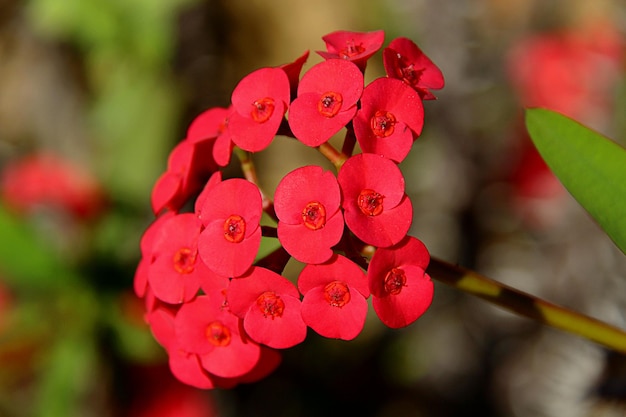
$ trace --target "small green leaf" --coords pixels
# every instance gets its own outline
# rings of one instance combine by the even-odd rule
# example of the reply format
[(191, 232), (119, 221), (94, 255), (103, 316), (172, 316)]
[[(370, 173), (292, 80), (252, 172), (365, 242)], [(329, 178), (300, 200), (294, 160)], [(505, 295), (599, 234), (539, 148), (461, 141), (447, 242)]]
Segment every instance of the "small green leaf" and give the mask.
[(552, 171), (574, 197), (591, 215), (622, 251), (626, 254), (626, 150), (617, 143), (565, 116), (550, 110), (537, 108), (526, 110), (526, 125), (533, 141), (540, 154)]

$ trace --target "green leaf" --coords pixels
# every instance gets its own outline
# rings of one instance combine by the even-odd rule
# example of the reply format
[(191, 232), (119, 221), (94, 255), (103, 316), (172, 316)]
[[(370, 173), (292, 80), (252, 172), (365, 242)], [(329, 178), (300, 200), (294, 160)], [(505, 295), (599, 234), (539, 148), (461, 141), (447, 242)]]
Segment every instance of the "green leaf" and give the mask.
[(533, 141), (540, 154), (552, 171), (574, 197), (591, 215), (622, 251), (626, 254), (626, 149), (615, 142), (569, 118), (556, 112), (545, 109), (536, 108), (526, 110), (526, 125)]
[(64, 263), (57, 253), (40, 239), (35, 232), (25, 221), (14, 216), (7, 210), (0, 205), (0, 274), (3, 280), (16, 288), (28, 290), (62, 290), (69, 285), (76, 284), (79, 280), (75, 273)]

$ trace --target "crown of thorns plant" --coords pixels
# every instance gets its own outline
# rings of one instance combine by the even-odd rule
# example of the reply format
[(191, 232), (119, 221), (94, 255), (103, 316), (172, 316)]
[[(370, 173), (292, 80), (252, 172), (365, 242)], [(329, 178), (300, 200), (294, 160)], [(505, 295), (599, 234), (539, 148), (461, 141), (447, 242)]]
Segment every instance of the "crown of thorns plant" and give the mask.
[[(325, 337), (350, 340), (358, 336), (365, 324), (369, 297), (375, 313), (386, 326), (396, 329), (411, 324), (427, 310), (433, 298), (433, 285), (426, 271), (430, 256), (423, 242), (407, 234), (412, 222), (412, 203), (405, 191), (405, 180), (399, 166), (422, 131), (424, 120), (423, 101), (436, 98), (430, 90), (443, 88), (443, 74), (411, 39), (394, 38), (381, 53), (386, 75), (364, 86), (364, 73), (369, 59), (382, 48), (385, 33), (337, 31), (323, 37), (327, 50), (317, 52), (324, 59), (300, 76), (308, 51), (290, 64), (253, 71), (236, 84), (229, 107), (210, 108), (197, 116), (189, 126), (186, 138), (177, 144), (169, 156), (167, 168), (153, 187), (152, 203), (155, 219), (145, 232), (141, 242), (142, 257), (135, 273), (135, 293), (145, 299), (146, 318), (157, 341), (167, 350), (171, 372), (183, 382), (201, 388), (228, 387), (260, 379), (273, 371), (280, 362), (280, 350), (304, 342), (309, 328)], [(287, 136), (319, 150), (335, 167), (336, 173), (314, 165), (301, 166), (285, 175), (272, 195), (260, 189), (251, 155), (267, 148), (277, 135)], [(291, 257), (305, 265), (294, 283), (280, 274)], [(230, 164), (232, 154), (239, 158), (244, 178), (226, 178), (222, 169)], [(278, 241), (280, 247), (267, 255), (259, 254), (263, 239)], [(327, 141), (344, 129), (346, 135), (340, 151)], [(357, 142), (361, 152), (354, 154)]]

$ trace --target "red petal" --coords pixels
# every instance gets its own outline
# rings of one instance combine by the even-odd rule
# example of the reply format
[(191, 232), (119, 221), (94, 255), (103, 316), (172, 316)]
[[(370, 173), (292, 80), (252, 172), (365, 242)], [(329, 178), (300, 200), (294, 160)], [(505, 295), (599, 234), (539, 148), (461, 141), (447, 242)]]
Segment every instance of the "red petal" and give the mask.
[(225, 122), (233, 111), (230, 107), (228, 108), (214, 107), (203, 112), (192, 121), (187, 132), (187, 140), (193, 143), (204, 140), (210, 139), (214, 139), (219, 136), (225, 127)]
[(233, 91), (231, 98), (233, 108), (238, 112), (243, 115), (249, 114), (249, 106), (256, 100), (267, 97), (273, 98), (276, 102), (276, 106), (280, 103), (286, 104), (290, 102), (289, 80), (284, 70), (277, 68), (261, 68), (245, 76), (238, 84)]
[(159, 178), (158, 178), (152, 190), (151, 197), (151, 204), (154, 215), (158, 215), (163, 209), (178, 210), (183, 203), (182, 198), (177, 198), (180, 194), (182, 190), (182, 179), (181, 175), (165, 171)]
[(265, 317), (260, 309), (254, 304), (249, 307), (244, 319), (244, 328), (250, 337), (257, 342), (261, 343), (273, 348), (280, 349), (292, 347), (302, 342), (306, 337), (307, 327), (302, 318), (301, 311), (301, 304), (300, 299), (289, 295), (281, 294), (281, 298), (285, 305), (283, 313), (281, 317)]
[(309, 56), (309, 51), (307, 50), (299, 57), (294, 61), (290, 63), (279, 66), (284, 70), (289, 80), (291, 96), (294, 97), (296, 93), (298, 87), (300, 76), (301, 71)]
[(382, 77), (372, 81), (365, 89), (361, 101), (362, 107), (359, 114), (361, 118), (369, 123), (372, 116), (376, 111), (380, 110), (392, 113), (398, 120), (403, 122), (418, 136), (421, 132), (423, 127), (424, 115), (422, 100), (415, 90), (401, 81), (393, 78)]
[(299, 298), (299, 293), (296, 287), (290, 281), (278, 274), (270, 270), (260, 267), (252, 267), (246, 274), (237, 279), (233, 279), (230, 284), (227, 294), (228, 303), (230, 308), (233, 313), (240, 317), (244, 317), (247, 313), (251, 305), (256, 303), (257, 298), (266, 291), (270, 291), (274, 292), (278, 295), (287, 295), (295, 298)]
[(175, 309), (165, 306), (161, 304), (148, 313), (146, 315), (146, 319), (150, 327), (152, 333), (157, 342), (166, 349), (168, 349), (176, 343), (174, 325), (174, 318), (176, 313)]
[(248, 373), (256, 366), (260, 356), (260, 346), (250, 340), (244, 339), (238, 334), (236, 338), (234, 334), (230, 344), (225, 347), (217, 347), (209, 353), (203, 355), (199, 355), (202, 366), (210, 373), (220, 377), (229, 378), (239, 377)]
[(194, 209), (196, 216), (200, 219), (202, 218), (201, 211), (207, 201), (210, 191), (218, 184), (222, 181), (222, 171), (216, 171), (209, 179), (205, 185), (203, 189), (196, 199)]
[(371, 154), (357, 154), (346, 161), (342, 167), (338, 174), (338, 179), (342, 192), (343, 200), (342, 205), (347, 210), (358, 210), (357, 201), (359, 195), (363, 189), (371, 189), (383, 195), (384, 199), (383, 205), (385, 210), (395, 207), (404, 197), (405, 182), (402, 173), (396, 164), (392, 161), (379, 155)]
[(326, 171), (321, 167), (317, 166), (305, 166), (296, 169), (287, 174), (279, 183), (276, 189), (274, 199), (274, 206), (276, 214), (280, 221), (293, 225), (302, 224), (302, 211), (307, 204), (313, 201), (321, 203), (324, 207), (326, 211), (327, 218), (332, 216), (338, 210), (341, 199), (340, 189), (336, 179), (332, 172)]
[(205, 226), (218, 219), (223, 221), (233, 214), (239, 215), (245, 219), (247, 228), (247, 234), (255, 231), (254, 225), (258, 225), (262, 212), (262, 199), (259, 189), (254, 184), (244, 179), (238, 178), (234, 178), (223, 181), (214, 186), (204, 199), (200, 212), (200, 219)]
[(397, 206), (389, 210), (384, 210), (380, 215), (374, 216), (369, 216), (362, 213), (358, 208), (354, 209), (346, 210), (344, 215), (347, 226), (358, 238), (367, 243), (379, 247), (385, 247), (393, 245), (402, 240), (406, 235), (412, 223), (412, 204), (407, 195)]
[(370, 128), (370, 121), (365, 119), (357, 114), (357, 118), (354, 121), (354, 127), (355, 135), (361, 148), (362, 152), (381, 155), (397, 163), (401, 163), (409, 153), (414, 142), (414, 133), (402, 122), (396, 124), (392, 135), (382, 138), (376, 136)]
[(344, 227), (343, 217), (340, 211), (337, 211), (334, 216), (328, 219), (324, 227), (316, 230), (309, 229), (302, 224), (296, 225), (291, 225), (279, 222), (278, 227), (278, 238), (285, 250), (297, 260), (304, 263), (321, 263), (326, 261), (332, 256), (333, 252), (331, 248), (339, 242), (343, 233)]
[(172, 373), (178, 380), (186, 384), (202, 389), (209, 389), (217, 387), (210, 375), (202, 368), (197, 355), (185, 352), (176, 348), (174, 348), (169, 351), (169, 366)]
[[(166, 303), (177, 304), (189, 301), (194, 298), (200, 287), (199, 275), (194, 273), (182, 274), (175, 271), (172, 260), (173, 256), (160, 256), (149, 266), (148, 282), (155, 296)], [(201, 265), (198, 258), (197, 263)]]
[[(183, 304), (176, 315), (174, 322), (176, 337), (180, 348), (187, 352), (202, 354), (210, 352), (217, 347), (207, 340), (206, 329), (209, 323), (218, 320), (233, 330), (237, 329), (238, 325), (238, 321), (236, 317), (221, 310), (222, 302), (218, 297), (211, 297), (206, 296), (199, 296), (192, 301), (188, 303)], [(231, 336), (235, 339), (235, 330)]]
[(198, 238), (198, 251), (202, 260), (206, 266), (220, 276), (229, 277), (236, 277), (242, 275), (252, 265), (260, 247), (261, 237), (261, 228), (256, 225), (251, 235), (248, 235), (248, 228), (246, 231), (246, 238), (237, 244), (229, 241), (224, 238), (224, 224), (223, 220), (216, 220), (205, 228)]
[(303, 76), (300, 82), (298, 90), (298, 96), (308, 93), (316, 93), (318, 97), (322, 94), (330, 91), (340, 93), (343, 99), (343, 108), (347, 108), (355, 105), (361, 96), (364, 87), (363, 74), (355, 64), (349, 61), (337, 59), (332, 59), (317, 64), (307, 71)]
[(288, 122), (294, 136), (303, 143), (308, 146), (315, 147), (320, 145), (329, 140), (333, 135), (341, 130), (355, 115), (358, 108), (354, 105), (346, 105), (342, 104), (342, 110), (333, 117), (326, 117), (319, 113), (318, 109), (318, 105), (320, 98), (320, 94), (316, 93), (304, 93), (297, 98), (291, 103)]
[(338, 280), (342, 281), (350, 287), (357, 290), (360, 294), (366, 298), (369, 296), (370, 292), (365, 272), (355, 263), (342, 255), (335, 254), (332, 258), (325, 262), (317, 265), (311, 264), (305, 266), (298, 277), (298, 288), (302, 294), (307, 294), (312, 288), (325, 285), (333, 281)]
[(323, 286), (319, 286), (312, 289), (306, 293), (302, 302), (302, 317), (306, 324), (319, 334), (325, 337), (347, 340), (352, 340), (360, 333), (364, 326), (367, 313), (368, 305), (364, 297), (353, 287), (349, 287), (351, 296), (350, 301), (341, 307), (335, 307), (330, 305), (325, 299)]
[[(440, 89), (444, 87), (444, 78), (442, 72), (414, 42), (410, 39), (401, 37), (391, 41), (388, 48), (394, 52), (400, 54), (406, 59), (408, 63), (412, 63), (417, 70), (423, 70), (417, 85), (428, 88), (436, 89)], [(383, 54), (385, 69), (387, 69), (387, 62), (385, 59), (385, 50)]]
[(418, 239), (412, 236), (408, 236), (397, 244), (391, 247), (377, 249), (370, 262), (368, 269), (368, 275), (370, 282), (370, 289), (375, 296), (382, 296), (381, 290), (382, 282), (387, 272), (393, 268), (409, 265), (417, 266), (425, 271), (430, 261), (430, 255), (425, 245)]
[(278, 101), (270, 118), (266, 121), (262, 123), (258, 123), (248, 116), (236, 113), (231, 116), (228, 128), (228, 132), (233, 142), (242, 149), (251, 152), (258, 152), (268, 147), (276, 134), (286, 111), (286, 106), (282, 101)]
[(405, 272), (407, 276), (407, 282), (398, 295), (387, 295), (383, 297), (373, 297), (372, 301), (375, 312), (383, 323), (392, 328), (399, 328), (404, 327), (412, 323), (420, 317), (428, 308), (432, 301), (434, 288), (429, 276), (419, 267), (411, 265), (407, 265), (402, 268)]

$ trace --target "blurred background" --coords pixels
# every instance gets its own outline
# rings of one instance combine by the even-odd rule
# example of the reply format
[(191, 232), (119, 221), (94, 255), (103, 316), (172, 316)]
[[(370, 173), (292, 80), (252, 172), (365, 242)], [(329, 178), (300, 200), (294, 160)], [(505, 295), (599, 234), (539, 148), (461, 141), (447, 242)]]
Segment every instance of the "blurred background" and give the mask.
[[(133, 275), (140, 256), (139, 238), (152, 219), (150, 193), (155, 180), (165, 170), (168, 152), (184, 136), (190, 120), (210, 106), (226, 106), (235, 83), (254, 69), (291, 62), (306, 50), (324, 50), (321, 36), (336, 30), (386, 30), (386, 42), (401, 35), (413, 39), (442, 70), (447, 82), (436, 101), (425, 102), (425, 130), (402, 166), (415, 210), (412, 234), (425, 242), (433, 256), (467, 267), (525, 291), (626, 329), (626, 259), (554, 179), (531, 146), (523, 126), (523, 106), (546, 106), (567, 114), (624, 144), (626, 140), (626, 4), (621, 0), (439, 0), (317, 0), (133, 0), (0, 0), (0, 416), (110, 417), (115, 416), (443, 416), (626, 416), (626, 360), (592, 343), (518, 317), (436, 282), (434, 306), (416, 323), (403, 330), (387, 330), (373, 316), (355, 342), (324, 340), (310, 331), (306, 343), (284, 352), (282, 366), (265, 380), (226, 391), (202, 391), (183, 386), (170, 377), (165, 356), (143, 321), (144, 304), (132, 292)], [(262, 185), (270, 191), (292, 167), (321, 160), (314, 152), (280, 138), (256, 160)], [(384, 75), (380, 52), (369, 61), (366, 81)], [(305, 69), (322, 60), (313, 52)]]

